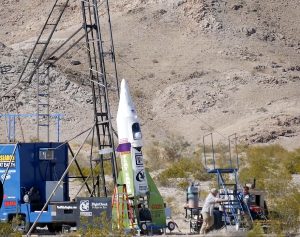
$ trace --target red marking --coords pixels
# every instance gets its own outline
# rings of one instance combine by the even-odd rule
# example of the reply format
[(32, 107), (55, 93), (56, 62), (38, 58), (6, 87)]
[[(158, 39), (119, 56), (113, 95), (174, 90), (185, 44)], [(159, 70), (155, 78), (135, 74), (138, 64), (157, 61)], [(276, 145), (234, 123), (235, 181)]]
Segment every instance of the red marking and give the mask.
[(16, 206), (16, 201), (5, 201), (4, 204), (5, 208), (6, 207)]
[(163, 209), (164, 208), (162, 204), (153, 204), (152, 206), (151, 204), (151, 209)]
[(250, 210), (256, 213), (262, 212), (262, 208), (256, 205), (251, 205), (250, 208)]

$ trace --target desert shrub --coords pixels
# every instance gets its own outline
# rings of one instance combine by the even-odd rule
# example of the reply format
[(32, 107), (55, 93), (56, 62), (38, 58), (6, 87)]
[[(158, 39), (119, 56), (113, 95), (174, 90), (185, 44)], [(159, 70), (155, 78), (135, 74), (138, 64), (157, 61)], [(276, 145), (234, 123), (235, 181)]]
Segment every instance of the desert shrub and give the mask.
[[(75, 163), (73, 163), (70, 168), (69, 171), (69, 175), (76, 176), (80, 177), (80, 172)], [(86, 177), (90, 175), (91, 171), (91, 167), (87, 165), (79, 165), (82, 173)], [(112, 173), (111, 163), (107, 161), (104, 161), (104, 173), (107, 175), (111, 175)], [(94, 175), (100, 174), (101, 169), (100, 164), (97, 165), (93, 164), (93, 171)]]
[(283, 160), (284, 165), (288, 170), (291, 174), (300, 174), (300, 149), (296, 149), (295, 151), (291, 152), (285, 151), (289, 154), (287, 154), (287, 158)]
[(191, 178), (203, 181), (210, 180), (212, 176), (208, 174), (200, 160), (196, 158), (182, 158), (181, 160), (177, 161), (172, 164), (158, 175), (157, 178), (161, 185), (166, 185), (169, 183), (169, 179), (172, 178)]
[(268, 146), (258, 147), (253, 147), (249, 148), (246, 152), (246, 160), (242, 163), (244, 164), (240, 172), (240, 180), (244, 183), (255, 177), (257, 180), (257, 188), (265, 189), (266, 185), (268, 184), (272, 185), (272, 180), (276, 180), (276, 182), (280, 182), (282, 180), (291, 180), (291, 174), (298, 173), (297, 167), (300, 166), (300, 149), (293, 152), (290, 152), (278, 145), (272, 145)]
[(171, 208), (172, 212), (172, 214), (176, 213), (180, 210), (178, 208), (178, 203), (176, 202), (176, 198), (174, 197), (175, 195), (173, 196), (168, 196), (164, 198), (164, 200), (166, 204), (167, 207)]
[(151, 170), (155, 170), (167, 167), (174, 162), (178, 161), (184, 157), (192, 156), (192, 151), (191, 146), (182, 136), (178, 136), (170, 133), (164, 141), (155, 141), (149, 146), (145, 150), (145, 154), (148, 159), (147, 162), (147, 167)]
[[(69, 175), (77, 176), (80, 177), (80, 172), (76, 165), (74, 164), (72, 164), (69, 170)], [(82, 173), (85, 177), (89, 176), (89, 175), (91, 172), (91, 168), (87, 166), (80, 166), (81, 171)], [(100, 168), (99, 166), (96, 166), (93, 170), (94, 173), (99, 174)]]
[(178, 182), (177, 187), (180, 189), (185, 191), (189, 185), (190, 183), (188, 179), (184, 179), (184, 180)]
[(125, 233), (125, 228), (121, 227), (119, 228), (115, 227), (118, 225), (111, 220), (106, 217), (105, 213), (103, 213), (100, 217), (96, 217), (92, 219), (92, 223), (91, 221), (90, 223), (86, 217), (81, 217), (80, 220), (83, 227), (79, 228), (79, 233), (84, 237), (95, 237), (95, 236), (99, 237), (116, 236), (123, 237), (132, 236), (130, 235)]
[(0, 236), (7, 237), (21, 237), (22, 235), (22, 233), (14, 229), (13, 226), (18, 226), (20, 221), (20, 219), (19, 217), (15, 217), (11, 222), (0, 222)]
[(271, 199), (273, 203), (271, 204), (272, 211), (270, 215), (271, 221), (271, 230), (276, 233), (283, 233), (287, 231), (290, 232), (295, 233), (299, 230), (300, 222), (299, 218), (300, 218), (300, 191), (291, 185), (287, 185), (289, 187), (283, 188), (285, 193), (281, 192), (275, 197)]
[(85, 143), (89, 145), (97, 146), (97, 142), (95, 138), (90, 137), (86, 139)]
[(36, 137), (30, 137), (30, 142), (32, 143), (36, 142), (40, 142), (40, 140)]
[(258, 222), (254, 222), (253, 227), (247, 234), (247, 237), (260, 237), (264, 236), (264, 231), (260, 223)]
[[(201, 200), (206, 200), (204, 199), (208, 196), (209, 192), (205, 190), (200, 190), (199, 197)], [(213, 185), (212, 187), (214, 187)]]
[(189, 152), (190, 144), (181, 136), (177, 136), (173, 134), (169, 134), (167, 137), (167, 138), (163, 144), (162, 145), (163, 150), (162, 151), (162, 158), (167, 161), (177, 161), (182, 158), (186, 156)]
[(289, 232), (296, 232), (300, 225), (300, 193), (299, 188), (291, 182), (292, 177), (290, 173), (294, 173), (297, 169), (292, 168), (291, 162), (298, 157), (299, 151), (289, 152), (280, 146), (276, 145), (269, 145), (271, 146), (257, 147), (251, 147), (246, 152), (246, 159), (243, 167), (240, 171), (240, 180), (244, 183), (255, 177), (257, 181), (256, 184), (258, 188), (266, 191), (270, 211), (271, 227), (271, 231), (279, 234)]
[(9, 223), (0, 222), (0, 236), (10, 236), (11, 233), (13, 233), (12, 225)]
[(159, 142), (155, 141), (156, 142), (152, 142), (152, 143), (150, 146), (146, 147), (145, 152), (146, 157), (148, 158), (145, 162), (146, 167), (151, 171), (160, 169), (163, 165), (162, 160), (160, 155), (161, 151), (161, 148)]

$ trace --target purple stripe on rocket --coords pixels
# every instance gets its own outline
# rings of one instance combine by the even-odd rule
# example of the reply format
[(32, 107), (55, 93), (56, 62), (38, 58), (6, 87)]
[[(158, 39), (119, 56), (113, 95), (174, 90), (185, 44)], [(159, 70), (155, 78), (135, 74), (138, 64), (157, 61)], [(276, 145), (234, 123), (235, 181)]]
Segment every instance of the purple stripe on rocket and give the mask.
[(127, 152), (131, 150), (131, 143), (122, 143), (124, 144), (119, 144), (118, 148), (117, 146), (117, 151), (120, 152)]

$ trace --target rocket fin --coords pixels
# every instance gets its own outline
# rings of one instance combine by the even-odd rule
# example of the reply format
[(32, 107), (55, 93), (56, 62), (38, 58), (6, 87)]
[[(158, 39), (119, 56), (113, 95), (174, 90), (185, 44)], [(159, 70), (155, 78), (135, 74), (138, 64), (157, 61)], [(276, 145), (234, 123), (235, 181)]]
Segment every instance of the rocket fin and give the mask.
[(156, 226), (161, 226), (159, 227), (164, 228), (166, 225), (166, 220), (165, 207), (163, 199), (157, 187), (152, 178), (147, 170), (145, 170), (148, 183), (149, 191), (148, 204), (151, 214), (152, 219), (152, 223)]

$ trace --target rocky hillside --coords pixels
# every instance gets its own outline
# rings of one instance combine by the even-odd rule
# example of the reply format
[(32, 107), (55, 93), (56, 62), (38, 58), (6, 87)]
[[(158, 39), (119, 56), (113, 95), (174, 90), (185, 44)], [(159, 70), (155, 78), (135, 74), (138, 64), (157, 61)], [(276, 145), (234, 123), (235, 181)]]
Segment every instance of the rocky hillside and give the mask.
[[(243, 143), (279, 143), (290, 149), (299, 147), (300, 129), (300, 55), (300, 7), (297, 0), (258, 0), (254, 1), (232, 0), (227, 1), (215, 0), (110, 0), (116, 54), (120, 78), (126, 78), (129, 82), (142, 122), (142, 128), (146, 141), (160, 140), (170, 133), (184, 136), (189, 142), (196, 144), (201, 143), (203, 135), (216, 130), (222, 139), (236, 132)], [(1, 93), (9, 88), (17, 78), (35, 39), (54, 1), (30, 0), (31, 1), (5, 0), (0, 7), (0, 27), (1, 54), (0, 67)], [(52, 84), (51, 109), (52, 113), (63, 113), (63, 139), (68, 138), (77, 133), (84, 127), (89, 127), (91, 117), (89, 88), (75, 83), (79, 76), (77, 67), (71, 67), (68, 71), (58, 68), (53, 71)], [(64, 18), (53, 40), (64, 40), (68, 34), (81, 25), (79, 0), (72, 0)], [(18, 109), (20, 113), (31, 113), (35, 111), (35, 96), (33, 87), (23, 93), (18, 100)], [(112, 114), (116, 114), (116, 101), (112, 101)], [(27, 132), (28, 137), (35, 137), (35, 132)], [(81, 54), (75, 57), (82, 59), (85, 54)]]

